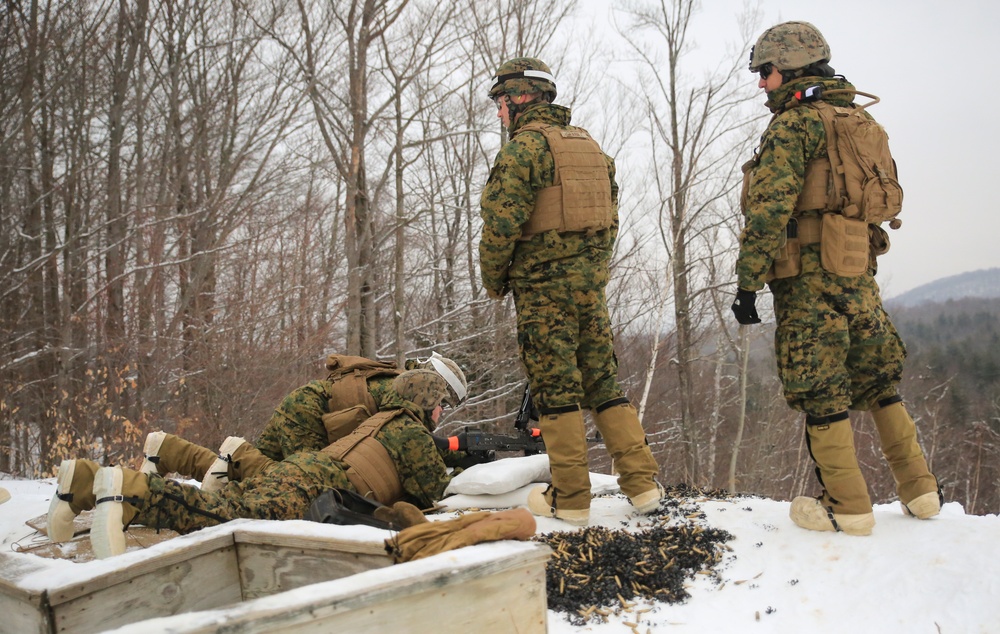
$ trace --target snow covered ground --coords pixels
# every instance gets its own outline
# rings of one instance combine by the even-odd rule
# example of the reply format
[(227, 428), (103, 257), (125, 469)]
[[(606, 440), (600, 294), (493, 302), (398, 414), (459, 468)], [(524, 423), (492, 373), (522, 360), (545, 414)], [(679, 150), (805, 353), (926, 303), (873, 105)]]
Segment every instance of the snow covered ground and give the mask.
[[(702, 526), (723, 529), (735, 536), (713, 575), (696, 575), (686, 585), (691, 597), (683, 604), (633, 602), (627, 610), (611, 610), (606, 619), (573, 626), (564, 613), (549, 611), (548, 625), (550, 633), (672, 632), (863, 633), (956, 634), (1000, 632), (1000, 576), (994, 571), (1000, 558), (1000, 519), (996, 515), (969, 516), (958, 503), (947, 503), (938, 517), (923, 522), (903, 515), (897, 504), (877, 506), (875, 531), (868, 538), (806, 531), (795, 527), (788, 518), (788, 502), (756, 498), (713, 499), (697, 496), (684, 501), (686, 507), (697, 508), (704, 517), (690, 520)], [(12, 495), (0, 508), (0, 548), (9, 552), (42, 539), (23, 522), (46, 512), (55, 487), (53, 479), (35, 481), (6, 479), (0, 474), (0, 485)], [(637, 530), (646, 519), (635, 517), (626, 499), (617, 492), (612, 478), (594, 474), (596, 493), (590, 523), (616, 530)], [(500, 461), (480, 470), (487, 489), (497, 490), (517, 485), (539, 466), (536, 462), (519, 459)], [(459, 495), (446, 499), (448, 508), (509, 506), (523, 503), (528, 487), (517, 487), (501, 494)], [(108, 562), (73, 563), (51, 560), (61, 578)], [(576, 530), (561, 521), (539, 518), (538, 534)]]

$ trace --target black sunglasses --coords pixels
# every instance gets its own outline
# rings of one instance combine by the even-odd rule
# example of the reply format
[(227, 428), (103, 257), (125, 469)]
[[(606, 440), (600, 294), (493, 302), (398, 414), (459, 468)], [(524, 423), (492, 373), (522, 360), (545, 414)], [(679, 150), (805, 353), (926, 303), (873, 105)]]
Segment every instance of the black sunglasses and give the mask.
[(762, 80), (765, 80), (772, 74), (774, 67), (772, 63), (765, 63), (759, 67), (758, 71), (760, 76)]
[(502, 108), (503, 102), (506, 97), (504, 93), (493, 98), (493, 100), (499, 112)]

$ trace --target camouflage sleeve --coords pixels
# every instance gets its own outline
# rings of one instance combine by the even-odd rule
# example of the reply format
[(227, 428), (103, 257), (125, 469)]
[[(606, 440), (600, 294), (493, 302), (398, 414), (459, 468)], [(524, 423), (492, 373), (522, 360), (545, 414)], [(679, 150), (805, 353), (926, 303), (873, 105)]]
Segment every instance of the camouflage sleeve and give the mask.
[(803, 184), (806, 165), (815, 156), (825, 134), (818, 115), (810, 116), (808, 108), (796, 108), (776, 117), (763, 135), (756, 165), (752, 174), (747, 199), (746, 224), (741, 233), (737, 267), (738, 287), (745, 290), (756, 291), (763, 289), (765, 277), (772, 264), (775, 255), (783, 243), (785, 228), (794, 211)]
[(481, 276), (484, 288), (496, 296), (500, 295), (507, 283), (508, 272), (517, 242), (521, 235), (521, 227), (530, 217), (534, 208), (537, 190), (544, 186), (537, 166), (542, 156), (548, 153), (548, 146), (542, 134), (537, 132), (523, 132), (504, 145), (499, 152), (481, 197), (481, 214), (483, 225), (479, 247)]
[(397, 416), (383, 428), (379, 435), (379, 439), (386, 448), (395, 463), (402, 486), (405, 492), (425, 508), (433, 506), (441, 499), (451, 479), (431, 435), (423, 425), (404, 413)]
[(255, 446), (268, 457), (274, 460), (279, 460), (299, 451), (320, 449), (329, 443), (322, 417), (328, 410), (329, 391), (330, 382), (325, 380), (316, 380), (300, 387), (288, 394), (278, 405), (256, 441)]

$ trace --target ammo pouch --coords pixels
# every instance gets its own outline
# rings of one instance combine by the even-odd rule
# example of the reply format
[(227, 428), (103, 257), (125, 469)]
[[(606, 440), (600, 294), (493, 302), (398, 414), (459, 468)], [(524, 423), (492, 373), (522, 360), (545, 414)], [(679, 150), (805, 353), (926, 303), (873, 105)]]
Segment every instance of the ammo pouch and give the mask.
[(363, 404), (359, 404), (351, 407), (332, 412), (327, 413), (322, 416), (322, 420), (327, 433), (329, 443), (333, 443), (351, 433), (363, 422), (372, 416), (368, 408)]
[(869, 262), (869, 225), (865, 220), (848, 218), (835, 212), (822, 215), (822, 228), (820, 241), (821, 263), (824, 269), (838, 276), (855, 277), (862, 275), (867, 271)]
[[(766, 281), (774, 279), (783, 279), (800, 275), (802, 270), (801, 255), (801, 245), (798, 237), (792, 237), (787, 234), (791, 233), (786, 229), (786, 238), (784, 243), (780, 248), (774, 259)], [(791, 220), (789, 226), (790, 228), (795, 220)]]
[(313, 501), (308, 510), (304, 519), (315, 522), (338, 525), (365, 525), (388, 530), (400, 530), (400, 526), (384, 521), (374, 518), (375, 509), (385, 506), (376, 501), (365, 498), (355, 492), (340, 488), (334, 488), (325, 491)]

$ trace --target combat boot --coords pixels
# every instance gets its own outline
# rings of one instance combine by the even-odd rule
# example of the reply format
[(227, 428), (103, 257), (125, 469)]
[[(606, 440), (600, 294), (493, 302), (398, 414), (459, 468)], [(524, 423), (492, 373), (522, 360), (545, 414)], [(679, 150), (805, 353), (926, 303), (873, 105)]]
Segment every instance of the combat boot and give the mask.
[(52, 542), (63, 542), (71, 540), (74, 535), (74, 519), (80, 512), (94, 508), (93, 482), (95, 474), (100, 467), (96, 462), (83, 459), (63, 460), (58, 471), (56, 491), (51, 500), (47, 520), (47, 534)]
[(148, 474), (157, 473), (163, 477), (172, 472), (201, 481), (212, 466), (217, 456), (210, 450), (163, 431), (156, 431), (147, 435), (144, 445), (144, 461), (139, 471)]
[(95, 556), (100, 559), (124, 553), (126, 549), (125, 529), (138, 513), (138, 509), (146, 504), (150, 496), (147, 474), (123, 468), (118, 466), (99, 468), (94, 478), (93, 490), (96, 506), (90, 534), (91, 543)]
[(820, 499), (802, 496), (793, 499), (790, 508), (790, 517), (795, 524), (806, 529), (818, 531), (841, 531), (851, 535), (865, 536), (870, 535), (875, 522), (873, 513), (851, 514), (845, 514), (835, 513), (831, 507), (825, 506)]
[(823, 417), (807, 416), (806, 433), (810, 453), (816, 464), (817, 476), (824, 490), (818, 498), (799, 497), (792, 501), (790, 517), (798, 526), (811, 530), (841, 531), (854, 535), (869, 535), (875, 522), (866, 483), (858, 465), (853, 439), (853, 433), (847, 411)]
[(939, 514), (942, 500), (936, 478), (930, 472), (923, 453), (917, 441), (915, 424), (903, 405), (899, 396), (882, 400), (871, 412), (879, 435), (882, 452), (886, 459), (894, 476), (897, 491), (904, 513), (924, 520)]
[(222, 488), (230, 481), (242, 481), (255, 475), (274, 462), (263, 454), (254, 446), (241, 437), (228, 437), (221, 446), (219, 451), (202, 482), (202, 491), (216, 491)]
[(549, 459), (552, 485), (547, 487), (537, 487), (530, 492), (528, 498), (528, 508), (533, 514), (544, 517), (553, 517), (581, 527), (588, 523), (591, 493), (584, 420), (582, 411), (578, 407), (570, 411), (541, 414), (539, 424)]
[(615, 471), (619, 474), (618, 483), (620, 488), (628, 497), (639, 513), (648, 514), (657, 509), (664, 495), (663, 489), (655, 479), (658, 474), (658, 467), (647, 442), (635, 409), (626, 399), (622, 398), (605, 403), (594, 410), (595, 423), (612, 458)]

